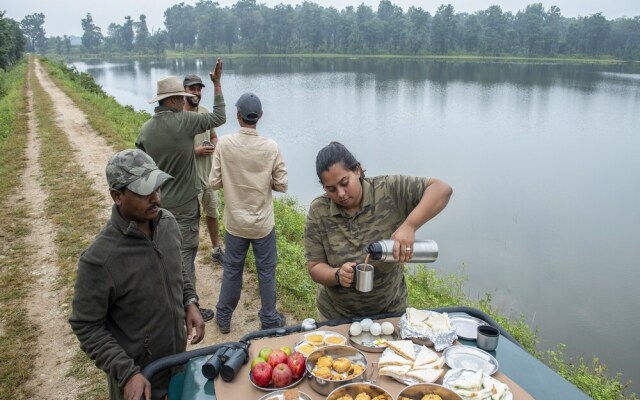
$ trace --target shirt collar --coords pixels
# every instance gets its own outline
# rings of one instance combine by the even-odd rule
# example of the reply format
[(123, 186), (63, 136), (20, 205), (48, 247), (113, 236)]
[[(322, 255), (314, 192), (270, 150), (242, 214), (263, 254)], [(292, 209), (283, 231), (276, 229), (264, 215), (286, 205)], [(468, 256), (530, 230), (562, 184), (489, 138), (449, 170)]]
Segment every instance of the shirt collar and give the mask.
[(244, 127), (239, 128), (239, 132), (240, 134), (256, 136), (258, 135), (258, 133), (257, 129)]
[[(362, 190), (362, 195), (363, 195), (359, 210), (358, 210), (354, 216), (358, 215), (372, 204), (373, 198), (373, 188), (370, 182), (366, 178), (361, 180)], [(342, 206), (338, 204), (331, 201), (330, 206), (330, 212), (332, 216), (341, 215), (351, 218), (352, 216), (347, 213)]]
[(155, 115), (156, 114), (171, 112), (177, 112), (175, 109), (167, 106), (159, 105), (154, 108)]
[[(147, 236), (139, 229), (137, 224), (133, 221), (128, 221), (123, 218), (120, 214), (115, 203), (112, 206), (111, 223), (124, 235), (128, 236), (143, 237)], [(157, 216), (151, 222), (151, 231), (152, 237), (159, 220), (162, 215), (162, 209), (160, 209)]]

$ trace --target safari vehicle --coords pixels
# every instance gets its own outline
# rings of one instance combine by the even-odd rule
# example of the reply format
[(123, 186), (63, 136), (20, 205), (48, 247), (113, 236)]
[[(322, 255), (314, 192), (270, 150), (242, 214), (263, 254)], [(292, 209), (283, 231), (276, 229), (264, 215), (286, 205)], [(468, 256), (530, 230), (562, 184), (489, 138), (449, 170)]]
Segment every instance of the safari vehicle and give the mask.
[[(290, 346), (303, 335), (312, 331), (332, 331), (348, 333), (350, 325), (365, 318), (397, 322), (401, 314), (380, 314), (366, 317), (327, 321), (310, 325), (307, 321), (300, 325), (253, 332), (246, 335), (238, 342), (227, 342), (198, 349), (159, 359), (147, 366), (142, 372), (147, 378), (164, 369), (184, 365), (184, 371), (174, 376), (170, 382), (168, 400), (216, 399), (227, 400), (274, 398), (269, 396), (269, 392), (262, 391), (250, 380), (250, 367), (248, 362), (252, 357), (257, 357), (258, 350), (266, 344), (275, 348), (282, 346)], [(511, 386), (509, 397), (517, 400), (530, 398), (539, 399), (590, 399), (587, 395), (530, 354), (490, 316), (479, 310), (467, 307), (444, 307), (430, 310), (439, 313), (446, 312), (452, 318), (456, 317), (472, 327), (476, 325), (489, 325), (499, 329), (499, 338), (497, 348), (489, 353), (496, 370), (504, 382)], [(312, 379), (303, 376), (298, 387), (312, 399), (325, 399), (327, 394), (321, 394), (308, 388), (308, 382)], [(474, 349), (478, 346), (475, 338), (467, 337), (461, 331), (470, 327), (461, 325), (457, 343), (469, 349)], [(391, 396), (396, 396), (401, 389), (389, 388), (391, 380), (386, 376), (374, 382), (379, 386), (386, 387)], [(435, 384), (442, 383), (442, 376)]]

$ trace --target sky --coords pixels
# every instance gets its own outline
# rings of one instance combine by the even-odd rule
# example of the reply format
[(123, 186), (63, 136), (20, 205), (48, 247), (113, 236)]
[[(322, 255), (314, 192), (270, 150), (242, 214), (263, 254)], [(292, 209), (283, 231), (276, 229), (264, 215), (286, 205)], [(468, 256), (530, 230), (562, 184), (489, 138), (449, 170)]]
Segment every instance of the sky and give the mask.
[[(98, 1), (72, 0), (0, 0), (0, 11), (6, 11), (5, 17), (11, 18), (19, 22), (27, 15), (40, 12), (45, 14), (45, 30), (47, 36), (82, 35), (81, 20), (90, 12), (95, 24), (106, 34), (108, 25), (113, 22), (123, 24), (125, 16), (131, 16), (134, 21), (138, 20), (140, 14), (146, 15), (149, 30), (164, 29), (163, 12), (172, 5), (182, 3), (195, 5), (196, 0), (120, 0)], [(405, 12), (411, 6), (418, 6), (433, 14), (441, 4), (452, 4), (457, 12), (473, 12), (486, 9), (492, 5), (500, 5), (504, 11), (516, 12), (524, 9), (529, 4), (541, 2), (546, 10), (554, 4), (559, 7), (564, 17), (588, 16), (600, 11), (608, 20), (625, 16), (629, 17), (640, 16), (640, 0), (556, 0), (552, 1), (540, 0), (447, 0), (430, 1), (410, 0), (390, 0), (394, 4), (401, 7)], [(341, 10), (350, 5), (355, 7), (362, 3), (376, 9), (380, 0), (317, 0), (313, 3)], [(301, 0), (292, 1), (276, 0), (258, 0), (259, 3), (272, 7), (282, 3), (295, 5), (300, 4)], [(238, 0), (217, 0), (222, 7), (234, 5)]]

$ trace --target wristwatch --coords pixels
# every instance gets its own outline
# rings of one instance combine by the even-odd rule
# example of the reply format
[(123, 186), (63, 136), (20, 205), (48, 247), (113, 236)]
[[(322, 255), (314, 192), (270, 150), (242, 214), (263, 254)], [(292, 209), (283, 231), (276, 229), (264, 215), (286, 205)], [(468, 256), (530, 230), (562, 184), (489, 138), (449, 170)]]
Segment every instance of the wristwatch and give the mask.
[(191, 304), (195, 304), (199, 309), (199, 305), (197, 297), (193, 297), (189, 299), (188, 299), (184, 305), (185, 309)]
[(340, 277), (339, 272), (340, 274), (340, 269), (339, 267), (336, 271), (334, 276), (336, 281), (339, 286), (340, 284)]

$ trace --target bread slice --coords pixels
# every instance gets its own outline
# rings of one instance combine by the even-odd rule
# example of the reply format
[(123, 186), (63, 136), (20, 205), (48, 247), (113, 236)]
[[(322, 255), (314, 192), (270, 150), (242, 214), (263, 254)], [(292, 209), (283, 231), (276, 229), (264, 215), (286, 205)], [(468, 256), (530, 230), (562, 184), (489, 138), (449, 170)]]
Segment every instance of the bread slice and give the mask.
[(430, 314), (428, 311), (421, 310), (413, 308), (407, 308), (406, 310), (407, 320), (409, 324), (413, 324), (418, 323), (424, 321), (429, 318)]
[(507, 385), (485, 375), (483, 379), (483, 388), (491, 390), (491, 400), (502, 400), (505, 394), (508, 389)]
[(420, 347), (420, 351), (417, 355), (413, 364), (413, 368), (421, 368), (421, 366), (429, 364), (434, 362), (438, 360), (438, 354), (433, 351), (429, 349), (424, 345)]
[(466, 390), (475, 391), (482, 389), (483, 379), (484, 374), (482, 369), (480, 369), (465, 379), (455, 381), (451, 383), (455, 388), (466, 389)]
[(396, 341), (387, 341), (387, 347), (391, 348), (397, 353), (402, 356), (414, 362), (416, 357), (415, 354), (414, 345), (411, 340), (398, 340)]
[(405, 374), (407, 378), (412, 378), (422, 383), (432, 383), (436, 381), (441, 377), (445, 370), (442, 369), (414, 369), (409, 371)]
[(413, 369), (442, 369), (444, 365), (445, 362), (444, 357), (438, 357), (436, 360), (431, 363), (425, 364), (423, 364), (419, 366), (415, 366), (415, 364), (414, 363)]
[(412, 361), (399, 355), (399, 354), (390, 351), (386, 351), (379, 360), (378, 364), (381, 368), (382, 366), (397, 365), (407, 365), (412, 366)]
[(450, 331), (451, 327), (449, 319), (446, 313), (436, 314), (432, 315), (425, 321), (428, 326), (435, 332), (444, 331)]
[(379, 374), (382, 375), (389, 376), (393, 378), (400, 379), (405, 379), (406, 373), (410, 370), (411, 366), (409, 365), (404, 365), (400, 366), (394, 365), (390, 365), (379, 368)]

